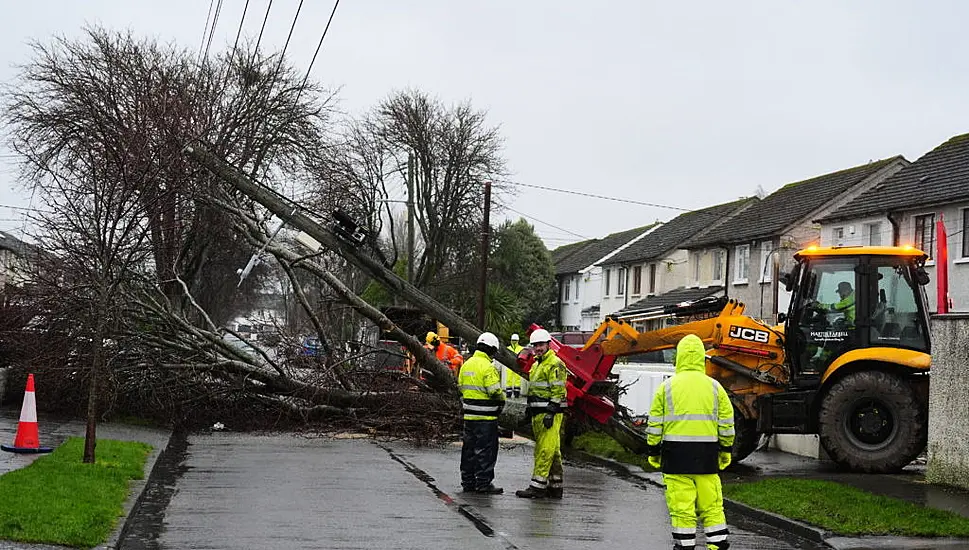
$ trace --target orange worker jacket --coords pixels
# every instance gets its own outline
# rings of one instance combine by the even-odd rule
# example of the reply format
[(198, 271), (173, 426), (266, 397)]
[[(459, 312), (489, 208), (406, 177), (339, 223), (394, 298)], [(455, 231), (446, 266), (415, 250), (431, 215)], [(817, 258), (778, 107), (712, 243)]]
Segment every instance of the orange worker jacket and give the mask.
[(424, 346), (430, 350), (435, 352), (436, 357), (447, 365), (452, 371), (456, 375), (464, 361), (464, 360), (460, 353), (453, 347), (441, 341), (436, 350), (428, 344)]

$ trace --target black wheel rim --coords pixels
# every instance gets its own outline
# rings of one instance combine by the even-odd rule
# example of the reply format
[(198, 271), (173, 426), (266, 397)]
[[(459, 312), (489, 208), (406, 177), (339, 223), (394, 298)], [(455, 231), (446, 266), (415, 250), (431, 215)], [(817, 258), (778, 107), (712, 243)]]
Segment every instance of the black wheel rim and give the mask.
[(865, 450), (873, 451), (885, 448), (892, 443), (897, 432), (897, 422), (890, 408), (884, 403), (874, 398), (865, 398), (855, 402), (848, 412), (845, 418), (845, 432), (853, 444)]

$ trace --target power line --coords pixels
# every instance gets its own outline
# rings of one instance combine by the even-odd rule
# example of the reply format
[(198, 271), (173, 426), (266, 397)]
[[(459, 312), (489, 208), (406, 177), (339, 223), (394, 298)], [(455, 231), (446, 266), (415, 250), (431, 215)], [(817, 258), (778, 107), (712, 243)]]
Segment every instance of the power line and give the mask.
[(254, 51), (254, 57), (258, 54), (259, 45), (260, 45), (266, 25), (270, 12), (273, 0), (269, 0), (267, 7), (257, 40), (256, 45)]
[(612, 197), (604, 195), (561, 189), (545, 186), (516, 182), (509, 182), (513, 185), (544, 190), (573, 195), (612, 201), (630, 204), (674, 210), (684, 212), (695, 212), (691, 209), (666, 205), (635, 200), (626, 198)]
[(571, 231), (552, 224), (536, 218), (532, 216), (519, 211), (507, 206), (505, 206), (506, 209), (516, 213), (520, 215), (558, 230), (566, 233), (580, 238), (584, 240), (590, 240), (590, 238)]
[(340, 0), (336, 0), (332, 9), (332, 10), (315, 51), (305, 74), (300, 90), (296, 96), (298, 100), (307, 82), (311, 72), (329, 29), (339, 4)]
[(282, 64), (282, 60), (287, 50), (297, 22), (303, 4), (303, 0), (300, 0), (288, 34), (281, 53), (280, 56), (280, 60), (277, 66), (277, 74)]
[(202, 57), (202, 53), (205, 48), (206, 40), (206, 35), (208, 34), (209, 26), (210, 21), (214, 4), (214, 0), (210, 0), (210, 4), (206, 18), (201, 42), (198, 55), (198, 61), (200, 64)]
[(203, 59), (208, 57), (211, 46), (217, 26), (221, 11), (223, 0), (218, 0), (215, 11), (211, 27), (209, 31), (209, 35), (204, 54)]
[(246, 17), (249, 4), (250, 0), (246, 0), (235, 38), (232, 49), (228, 58), (230, 64), (237, 48), (240, 37), (244, 26), (244, 22)]
[(7, 208), (16, 210), (31, 211), (47, 213), (51, 213), (50, 212), (43, 210), (35, 208), (29, 207), (24, 207), (6, 204), (0, 204), (0, 208)]

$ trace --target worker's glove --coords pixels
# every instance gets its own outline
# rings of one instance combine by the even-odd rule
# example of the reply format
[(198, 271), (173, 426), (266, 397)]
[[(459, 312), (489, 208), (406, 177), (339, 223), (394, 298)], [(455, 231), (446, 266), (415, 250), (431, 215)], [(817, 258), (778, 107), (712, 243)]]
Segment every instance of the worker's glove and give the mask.
[(543, 420), (542, 419), (543, 426), (547, 429), (551, 429), (553, 425), (554, 419), (554, 415), (552, 414), (545, 414)]
[(720, 470), (724, 470), (726, 468), (731, 464), (732, 460), (732, 454), (729, 452), (718, 452), (718, 465)]
[(650, 455), (647, 459), (649, 465), (658, 470), (661, 468), (661, 457), (658, 455)]

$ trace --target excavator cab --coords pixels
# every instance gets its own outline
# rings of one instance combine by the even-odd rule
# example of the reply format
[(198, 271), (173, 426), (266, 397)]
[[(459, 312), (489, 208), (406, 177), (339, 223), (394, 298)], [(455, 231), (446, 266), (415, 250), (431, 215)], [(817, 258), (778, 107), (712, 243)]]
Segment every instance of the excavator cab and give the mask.
[(810, 389), (816, 387), (831, 374), (828, 369), (851, 351), (871, 348), (895, 348), (930, 353), (928, 316), (924, 286), (929, 281), (923, 266), (928, 256), (924, 252), (908, 247), (848, 247), (818, 248), (812, 247), (794, 254), (796, 263), (793, 271), (782, 278), (792, 295), (789, 311), (782, 319), (786, 321), (786, 350), (791, 366), (792, 389)]

